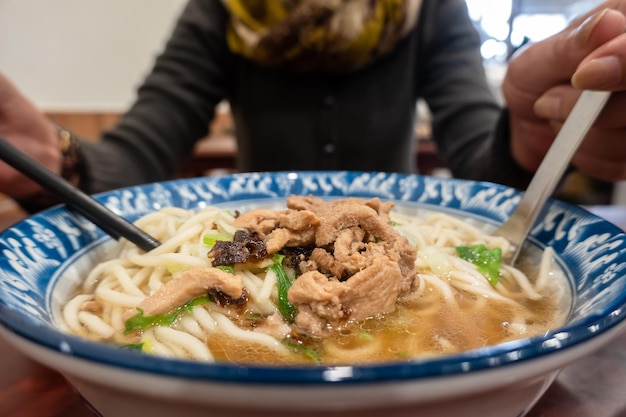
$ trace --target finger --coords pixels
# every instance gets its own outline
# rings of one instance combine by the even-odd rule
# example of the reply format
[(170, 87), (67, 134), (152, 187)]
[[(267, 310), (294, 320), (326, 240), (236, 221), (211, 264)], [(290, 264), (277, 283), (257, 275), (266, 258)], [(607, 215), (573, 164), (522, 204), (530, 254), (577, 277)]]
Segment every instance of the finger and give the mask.
[(10, 107), (16, 95), (17, 88), (15, 86), (1, 71), (0, 73), (0, 110), (3, 107)]
[(542, 95), (544, 91), (556, 85), (563, 84), (570, 84), (570, 80), (581, 62), (592, 52), (599, 47), (624, 33), (626, 18), (619, 10), (603, 9), (591, 13), (575, 21), (565, 30), (541, 42), (529, 46), (511, 60), (503, 87), (505, 96), (534, 102), (538, 95)]
[[(626, 134), (626, 127), (606, 129), (594, 127), (589, 132), (572, 159), (571, 164), (585, 174), (601, 180), (610, 182), (626, 180), (626, 148), (624, 141)], [(539, 165), (549, 147), (550, 141), (543, 140), (542, 135), (546, 133), (545, 129), (536, 128), (537, 135), (530, 135), (526, 144), (522, 150), (518, 150), (518, 157), (525, 162), (524, 166), (531, 170), (536, 169)], [(562, 123), (554, 122), (549, 125), (555, 133), (562, 127)]]
[(572, 165), (584, 173), (592, 177), (609, 182), (621, 181), (626, 179), (626, 146), (624, 146), (624, 138), (626, 135), (626, 129), (592, 129), (571, 161)]
[(32, 127), (28, 118), (28, 115), (39, 112), (35, 104), (22, 94), (15, 84), (0, 71), (0, 133), (5, 134), (13, 133), (14, 130)]
[[(564, 122), (567, 117), (576, 103), (580, 95), (580, 91), (570, 86), (558, 86), (549, 90), (535, 102), (534, 109), (536, 116), (548, 120), (552, 123)], [(624, 108), (626, 108), (626, 92), (622, 93), (613, 93), (600, 114), (594, 124), (596, 127), (613, 129), (626, 127), (626, 120), (624, 117)]]
[(583, 60), (572, 77), (572, 83), (576, 88), (581, 89), (612, 90), (626, 90), (626, 76), (625, 72), (626, 64), (626, 33), (608, 42), (597, 49)]
[(516, 140), (511, 140), (511, 153), (518, 164), (523, 168), (529, 171), (534, 172), (538, 167), (549, 148), (555, 136), (555, 132), (558, 127), (554, 127), (550, 124), (542, 120), (535, 120), (520, 118), (510, 118), (512, 137), (517, 131), (517, 136), (524, 139)]

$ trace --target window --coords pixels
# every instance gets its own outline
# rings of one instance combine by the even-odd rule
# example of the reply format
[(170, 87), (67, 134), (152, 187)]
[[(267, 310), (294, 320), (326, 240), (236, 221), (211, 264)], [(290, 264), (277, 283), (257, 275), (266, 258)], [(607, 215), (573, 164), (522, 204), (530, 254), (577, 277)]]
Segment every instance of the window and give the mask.
[(487, 61), (492, 60), (500, 62), (506, 61), (509, 49), (510, 29), (510, 20), (512, 12), (512, 0), (466, 0), (468, 7), (470, 17), (479, 33), (482, 41), (481, 51), (483, 58)]
[(564, 29), (572, 18), (590, 9), (601, 2), (598, 0), (466, 0), (470, 17), (479, 33), (482, 41), (481, 53), (487, 63), (505, 63), (513, 52), (527, 42), (535, 42), (546, 38)]

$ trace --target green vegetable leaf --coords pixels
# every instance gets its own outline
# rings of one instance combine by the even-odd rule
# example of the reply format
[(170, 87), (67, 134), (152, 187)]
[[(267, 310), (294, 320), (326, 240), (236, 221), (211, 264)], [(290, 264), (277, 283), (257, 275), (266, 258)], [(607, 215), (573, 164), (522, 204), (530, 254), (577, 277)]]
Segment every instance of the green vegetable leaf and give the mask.
[(291, 349), (299, 353), (307, 358), (312, 361), (317, 363), (321, 363), (322, 359), (319, 350), (313, 347), (309, 347), (296, 343), (290, 341), (286, 341), (285, 344)]
[(225, 234), (219, 233), (208, 233), (203, 236), (203, 243), (209, 246), (213, 246), (219, 241), (232, 241), (232, 237)]
[(273, 264), (267, 267), (265, 271), (273, 271), (277, 276), (278, 302), (278, 309), (284, 319), (291, 323), (295, 320), (296, 310), (295, 308), (288, 299), (288, 291), (295, 280), (288, 277), (287, 273), (282, 264), (283, 260), (286, 256), (276, 253), (273, 257)]
[(359, 337), (361, 340), (368, 341), (372, 341), (374, 338), (372, 334), (368, 332), (364, 331), (360, 331), (359, 333)]
[(137, 307), (138, 313), (130, 318), (125, 322), (125, 334), (127, 334), (137, 330), (140, 330), (156, 326), (169, 326), (173, 324), (180, 314), (191, 311), (195, 306), (210, 302), (207, 296), (194, 299), (179, 307), (175, 310), (169, 313), (160, 314), (148, 316), (145, 316), (143, 309)]
[(481, 244), (468, 247), (466, 246), (460, 246), (456, 247), (456, 251), (461, 258), (470, 262), (477, 266), (478, 271), (485, 275), (489, 280), (490, 283), (495, 286), (499, 282), (502, 253), (501, 248), (488, 249), (484, 244)]
[(220, 265), (216, 267), (216, 268), (228, 273), (234, 274), (234, 266), (232, 265)]

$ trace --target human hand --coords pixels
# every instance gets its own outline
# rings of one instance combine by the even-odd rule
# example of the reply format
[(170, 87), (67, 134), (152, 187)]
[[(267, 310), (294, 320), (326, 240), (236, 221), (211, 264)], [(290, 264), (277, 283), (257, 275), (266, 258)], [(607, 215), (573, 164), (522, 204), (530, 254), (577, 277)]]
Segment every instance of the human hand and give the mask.
[(610, 90), (614, 92), (601, 115), (572, 160), (572, 164), (580, 171), (592, 177), (607, 181), (626, 180), (626, 85), (626, 0), (613, 0), (606, 2), (573, 22), (563, 31), (541, 42), (528, 46), (511, 60), (502, 88), (504, 97), (510, 112), (511, 138), (511, 150), (514, 158), (523, 168), (533, 171), (537, 168), (559, 129), (574, 105), (582, 89)]
[[(59, 139), (52, 122), (29, 101), (13, 84), (7, 77), (0, 73), (0, 135), (19, 149), (55, 172), (60, 172), (61, 166), (61, 156), (58, 146)], [(40, 191), (41, 187), (22, 175), (4, 162), (0, 161), (0, 192), (15, 198), (22, 198), (30, 196)]]

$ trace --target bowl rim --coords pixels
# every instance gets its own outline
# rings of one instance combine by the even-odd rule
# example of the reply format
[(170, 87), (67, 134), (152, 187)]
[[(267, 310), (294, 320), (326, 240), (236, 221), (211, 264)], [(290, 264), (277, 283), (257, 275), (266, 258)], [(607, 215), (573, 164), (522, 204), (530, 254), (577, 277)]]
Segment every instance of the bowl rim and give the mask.
[[(543, 357), (577, 346), (619, 325), (626, 317), (626, 292), (600, 312), (542, 335), (512, 341), (430, 359), (416, 359), (398, 362), (381, 364), (322, 366), (294, 366), (282, 367), (274, 366), (201, 362), (157, 357), (87, 340), (59, 331), (51, 326), (37, 325), (21, 316), (21, 312), (3, 304), (0, 299), (0, 326), (19, 337), (62, 354), (106, 365), (167, 376), (213, 381), (264, 384), (268, 383), (300, 385), (336, 383), (353, 384), (386, 381), (401, 381), (466, 374), (471, 372), (488, 370), (497, 367), (508, 366)], [(551, 199), (546, 204), (594, 217), (605, 231), (614, 235), (625, 235), (619, 228), (579, 207)], [(295, 172), (243, 173), (220, 176), (224, 181), (246, 178), (255, 175), (275, 177), (279, 175), (298, 175), (302, 178), (311, 175), (338, 175), (331, 171), (299, 171)], [(160, 184), (175, 187), (181, 184), (208, 179), (200, 178), (174, 180), (119, 189), (94, 195), (96, 199), (102, 202), (108, 197), (133, 189), (151, 189)], [(506, 191), (513, 196), (520, 196), (520, 192), (505, 186), (487, 182), (435, 177), (434, 181), (453, 184), (470, 183), (481, 189), (489, 188), (501, 193)], [(413, 174), (368, 173), (347, 171), (341, 173), (350, 177), (366, 174), (390, 175), (406, 178), (422, 179), (431, 178)], [(57, 206), (32, 216), (31, 219), (42, 219), (54, 212), (66, 210), (63, 206)], [(110, 240), (107, 236), (101, 235), (86, 250)], [(23, 220), (0, 234), (0, 238), (11, 230), (20, 226)]]

